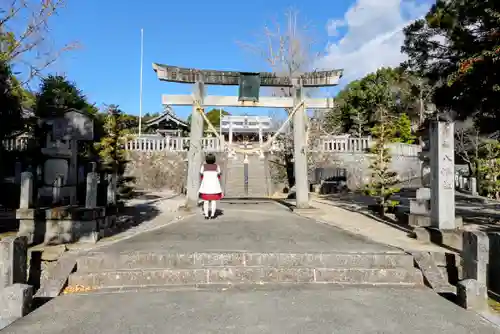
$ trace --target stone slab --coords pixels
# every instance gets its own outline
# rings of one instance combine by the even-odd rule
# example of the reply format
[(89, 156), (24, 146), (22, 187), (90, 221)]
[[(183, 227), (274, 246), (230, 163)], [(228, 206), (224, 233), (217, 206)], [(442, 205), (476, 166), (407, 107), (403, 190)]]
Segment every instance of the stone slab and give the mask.
[(412, 254), (418, 266), (422, 271), (424, 277), (432, 289), (438, 293), (456, 293), (456, 288), (449, 284), (447, 277), (443, 275), (442, 271), (438, 267), (431, 254), (427, 252), (413, 252)]
[(499, 334), (500, 330), (473, 312), (460, 308), (427, 289), (391, 288), (387, 287), (368, 288), (346, 287), (332, 288), (321, 286), (316, 289), (304, 289), (301, 285), (278, 289), (254, 289), (246, 291), (231, 289), (224, 291), (166, 291), (79, 295), (66, 295), (55, 299), (5, 329), (1, 334), (67, 334), (69, 328), (72, 334), (120, 334), (124, 333), (137, 334), (164, 333), (167, 328), (171, 334), (202, 333), (312, 333), (329, 333), (342, 334), (363, 333), (406, 334), (429, 333), (452, 334)]
[(50, 298), (59, 296), (65, 287), (67, 283), (68, 279), (70, 275), (74, 270), (77, 263), (77, 259), (75, 255), (71, 254), (66, 254), (61, 257), (57, 262), (55, 266), (50, 269), (46, 278), (42, 280), (40, 286), (39, 290), (35, 293), (35, 298), (45, 298), (50, 297)]

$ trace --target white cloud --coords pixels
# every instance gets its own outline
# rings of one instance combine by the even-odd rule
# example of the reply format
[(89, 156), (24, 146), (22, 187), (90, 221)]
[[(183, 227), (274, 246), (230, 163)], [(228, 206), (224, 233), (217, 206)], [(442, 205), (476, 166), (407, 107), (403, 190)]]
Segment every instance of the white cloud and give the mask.
[(384, 66), (396, 66), (406, 59), (400, 50), (404, 40), (403, 28), (414, 20), (424, 15), (430, 7), (429, 3), (422, 4), (422, 0), (356, 0), (355, 4), (348, 9), (343, 18), (332, 18), (327, 25), (328, 35), (333, 37), (339, 35), (339, 27), (346, 31), (341, 38), (327, 46), (326, 55), (319, 60), (316, 67), (324, 69), (343, 68), (345, 73), (341, 84), (346, 84), (351, 81), (359, 78)]

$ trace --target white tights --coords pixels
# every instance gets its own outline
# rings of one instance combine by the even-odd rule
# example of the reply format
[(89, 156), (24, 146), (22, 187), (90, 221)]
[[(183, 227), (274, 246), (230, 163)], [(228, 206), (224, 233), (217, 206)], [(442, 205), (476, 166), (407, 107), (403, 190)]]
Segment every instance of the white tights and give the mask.
[(205, 201), (204, 200), (203, 205), (204, 214), (207, 218), (209, 215), (209, 202), (210, 202), (211, 206), (211, 217), (213, 217), (215, 216), (216, 208), (216, 201), (214, 200), (211, 201)]

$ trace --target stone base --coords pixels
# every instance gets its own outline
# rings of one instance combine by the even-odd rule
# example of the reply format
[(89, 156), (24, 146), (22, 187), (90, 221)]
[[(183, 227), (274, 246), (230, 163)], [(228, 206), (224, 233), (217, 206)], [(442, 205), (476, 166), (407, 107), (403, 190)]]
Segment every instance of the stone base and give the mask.
[(416, 238), (421, 241), (427, 243), (432, 243), (444, 246), (453, 248), (457, 250), (462, 250), (463, 235), (463, 231), (461, 229), (451, 230), (440, 230), (436, 228), (430, 227), (415, 227), (414, 231)]
[(408, 216), (408, 224), (412, 227), (430, 227), (431, 225), (431, 219), (429, 215), (411, 213)]
[(430, 202), (429, 200), (417, 199), (410, 199), (410, 213), (425, 215), (430, 214)]
[(30, 285), (22, 284), (14, 284), (6, 287), (0, 290), (0, 318), (5, 319), (16, 319), (24, 316), (31, 311), (31, 308), (33, 296), (33, 289)]
[(487, 289), (485, 285), (473, 279), (466, 279), (458, 283), (457, 290), (457, 295), (459, 304), (466, 309), (477, 311), (483, 311), (488, 309), (488, 298)]
[(80, 207), (68, 206), (48, 209), (18, 209), (16, 212), (16, 217), (19, 221), (19, 228), (18, 235), (28, 237), (28, 244), (45, 244), (49, 245), (78, 242), (85, 242), (94, 243), (98, 241), (99, 237), (99, 231), (108, 228), (115, 220), (114, 216), (106, 217), (106, 209), (102, 207), (90, 209)]

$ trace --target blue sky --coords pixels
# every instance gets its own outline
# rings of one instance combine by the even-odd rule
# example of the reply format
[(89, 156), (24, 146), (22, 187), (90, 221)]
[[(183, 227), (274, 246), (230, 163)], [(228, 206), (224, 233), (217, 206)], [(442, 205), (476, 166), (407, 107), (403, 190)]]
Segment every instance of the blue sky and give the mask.
[[(53, 70), (64, 73), (81, 88), (91, 101), (99, 104), (117, 104), (127, 113), (138, 114), (139, 110), (140, 28), (144, 28), (144, 48), (143, 113), (162, 111), (161, 94), (190, 94), (190, 85), (160, 82), (151, 68), (153, 62), (189, 67), (235, 70), (267, 70), (258, 56), (241, 47), (237, 41), (252, 42), (259, 39), (264, 25), (276, 18), (280, 23), (285, 23), (284, 12), (291, 7), (299, 10), (299, 20), (312, 26), (318, 51), (326, 51), (320, 66), (333, 68), (344, 67), (346, 72), (343, 84), (354, 78), (361, 76), (381, 66), (398, 64), (401, 59), (399, 49), (401, 42), (401, 32), (391, 32), (400, 25), (424, 13), (429, 4), (423, 1), (395, 0), (359, 0), (310, 0), (306, 1), (272, 0), (231, 1), (227, 0), (149, 1), (140, 2), (128, 0), (88, 0), (82, 1), (68, 0), (68, 4), (52, 22), (52, 37), (59, 44), (77, 40), (83, 47), (64, 56), (56, 65)], [(236, 94), (236, 87), (215, 87), (211, 86), (208, 93), (221, 95)], [(184, 117), (189, 113), (189, 109), (178, 107), (177, 112)], [(252, 113), (265, 113), (255, 108)], [(373, 49), (382, 54), (374, 56)]]

